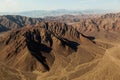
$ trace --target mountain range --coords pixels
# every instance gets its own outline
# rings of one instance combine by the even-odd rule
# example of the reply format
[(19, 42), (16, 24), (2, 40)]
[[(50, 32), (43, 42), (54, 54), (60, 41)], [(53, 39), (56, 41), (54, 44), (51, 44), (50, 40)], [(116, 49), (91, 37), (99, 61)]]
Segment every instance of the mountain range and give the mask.
[(108, 14), (96, 15), (91, 15), (91, 14), (80, 16), (82, 15), (65, 15), (53, 17), (38, 18), (34, 18), (17, 15), (6, 15), (0, 16), (0, 80), (119, 80), (120, 78), (120, 35), (120, 13), (106, 13)]
[(8, 12), (0, 12), (0, 15), (19, 15), (24, 16), (37, 18), (40, 17), (52, 16), (56, 16), (67, 15), (76, 15), (89, 14), (103, 14), (113, 12), (115, 11), (107, 10), (91, 10), (93, 9), (89, 10), (91, 9), (87, 10), (71, 10), (63, 9), (59, 9), (57, 10), (36, 10), (30, 11), (16, 12), (10, 12), (12, 13)]

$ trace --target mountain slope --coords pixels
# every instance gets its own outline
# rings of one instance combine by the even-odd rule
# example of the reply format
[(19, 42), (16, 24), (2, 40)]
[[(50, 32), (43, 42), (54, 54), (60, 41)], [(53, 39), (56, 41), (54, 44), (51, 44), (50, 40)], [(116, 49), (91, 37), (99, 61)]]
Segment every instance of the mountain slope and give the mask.
[[(105, 50), (97, 45), (94, 41), (92, 41), (90, 37), (85, 36), (79, 32), (71, 26), (69, 26), (63, 23), (51, 22), (43, 22), (41, 23), (35, 25), (37, 26), (26, 27), (19, 29), (13, 30), (9, 32), (6, 33), (4, 37), (3, 35), (1, 41), (0, 39), (0, 44), (2, 45), (0, 49), (0, 61), (2, 62), (9, 67), (20, 70), (23, 72), (27, 72), (32, 73), (32, 72), (38, 75), (38, 80), (43, 79), (41, 80), (50, 79), (58, 79), (64, 78), (64, 74), (63, 76), (64, 71), (68, 73), (69, 75), (69, 79), (73, 79), (77, 77), (86, 73), (88, 71), (86, 70), (93, 69), (98, 63), (99, 59), (101, 59), (104, 54)], [(73, 76), (79, 71), (81, 73), (76, 76)], [(82, 73), (81, 72), (82, 68), (86, 72)], [(75, 66), (77, 70), (77, 66), (79, 69), (78, 71), (75, 70)], [(54, 78), (55, 75), (53, 74), (56, 74), (57, 78)], [(89, 66), (87, 65), (92, 64)], [(78, 67), (82, 66), (81, 67), (81, 68)], [(38, 74), (42, 73), (41, 74), (41, 75)]]
[(113, 13), (109, 14), (103, 15), (100, 17), (94, 18), (84, 19), (77, 23), (73, 23), (73, 25), (76, 29), (77, 27), (77, 30), (81, 31), (79, 32), (87, 33), (91, 32), (92, 33), (101, 31), (114, 32), (115, 31), (116, 32), (120, 32), (120, 28), (119, 24), (120, 20), (120, 16), (119, 18), (120, 13), (112, 14)]
[(119, 68), (120, 70), (120, 64), (119, 66), (120, 61), (119, 57), (120, 57), (119, 51), (120, 53), (119, 47), (120, 49), (119, 43), (118, 43), (113, 45), (115, 46), (111, 48), (106, 50), (105, 54), (101, 60), (100, 61), (98, 65), (92, 70), (84, 75), (80, 77), (75, 79), (76, 80), (92, 80), (90, 79), (95, 80), (119, 80), (120, 79), (120, 75), (119, 70), (120, 72)]
[(29, 25), (34, 25), (42, 20), (39, 18), (40, 19), (34, 18), (30, 18), (22, 16), (14, 15), (6, 15), (4, 16), (0, 16), (0, 25), (3, 27), (0, 27), (0, 33), (2, 29), (2, 31), (5, 31), (11, 29), (19, 28)]
[[(0, 71), (1, 69), (0, 78), (3, 79), (10, 79), (12, 80), (14, 78), (20, 80), (74, 80), (92, 80), (90, 79), (97, 80), (119, 80), (120, 76), (119, 71), (119, 51), (120, 53), (119, 48), (120, 48), (119, 43), (120, 39), (119, 34), (119, 13), (117, 14), (107, 14), (98, 18), (94, 18), (84, 19), (80, 20), (80, 23), (76, 23), (72, 25), (68, 25), (64, 23), (57, 22), (37, 22), (36, 24), (27, 26), (21, 28), (17, 28), (8, 32), (0, 33)], [(95, 35), (94, 37), (90, 36), (86, 36), (85, 34), (90, 35)], [(113, 28), (113, 22), (115, 26)], [(6, 72), (11, 72), (7, 74), (6, 73)], [(76, 28), (77, 26), (78, 24), (78, 28)]]

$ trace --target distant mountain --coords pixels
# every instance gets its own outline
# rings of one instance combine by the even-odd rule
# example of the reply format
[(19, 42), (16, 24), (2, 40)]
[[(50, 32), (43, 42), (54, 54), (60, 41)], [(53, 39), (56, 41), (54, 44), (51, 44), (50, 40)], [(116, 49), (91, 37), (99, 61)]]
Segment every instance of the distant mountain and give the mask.
[(99, 32), (100, 31), (115, 32), (120, 32), (120, 13), (114, 13), (116, 14), (112, 13), (108, 13), (110, 14), (101, 15), (103, 16), (95, 18), (83, 19), (82, 21), (82, 19), (78, 22), (77, 23), (73, 23), (72, 26), (73, 26), (80, 32), (84, 33), (91, 32), (92, 33), (98, 31)]
[(63, 9), (59, 9), (57, 10), (35, 10), (31, 11), (19, 12), (14, 13), (4, 12), (0, 13), (0, 15), (20, 15), (30, 17), (42, 17), (51, 16), (55, 16), (68, 15), (68, 14), (71, 15), (75, 15), (88, 14), (102, 14), (107, 13), (112, 11), (108, 10), (91, 10), (93, 9), (87, 10), (69, 10)]
[(119, 20), (120, 22), (120, 13), (110, 13), (112, 14), (98, 15), (66, 15), (58, 16), (54, 17), (50, 16), (42, 18), (34, 18), (22, 16), (16, 15), (8, 15), (0, 16), (0, 32), (4, 32), (5, 31), (14, 29), (19, 28), (21, 28), (25, 26), (35, 25), (41, 22), (47, 22), (51, 21), (56, 22), (60, 22), (68, 24), (74, 26), (78, 31), (83, 32), (94, 32), (102, 30), (107, 31), (120, 31)]
[(8, 30), (17, 28), (21, 28), (25, 26), (31, 25), (35, 25), (36, 23), (41, 22), (42, 19), (40, 18), (32, 18), (23, 16), (13, 15), (3, 15), (5, 16), (0, 16), (0, 32), (3, 32)]

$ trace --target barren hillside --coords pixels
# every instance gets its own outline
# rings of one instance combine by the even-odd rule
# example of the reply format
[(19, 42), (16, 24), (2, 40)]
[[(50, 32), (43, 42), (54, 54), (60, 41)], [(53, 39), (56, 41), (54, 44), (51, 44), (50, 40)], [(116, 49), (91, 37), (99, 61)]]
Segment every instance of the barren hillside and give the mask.
[[(119, 66), (120, 60), (119, 61), (120, 56), (119, 43), (120, 39), (119, 34), (120, 34), (119, 17), (119, 13), (115, 14), (107, 14), (100, 17), (92, 18), (86, 18), (82, 19), (78, 22), (77, 23), (75, 22), (69, 25), (63, 21), (64, 22), (52, 21), (41, 21), (32, 19), (32, 21), (26, 17), (23, 21), (25, 21), (25, 23), (21, 20), (20, 16), (14, 16), (14, 19), (18, 19), (13, 21), (13, 16), (11, 21), (11, 17), (3, 17), (6, 19), (1, 20), (0, 24), (0, 76), (0, 80), (119, 80), (120, 78), (120, 73), (119, 75), (120, 68), (120, 64)], [(12, 26), (13, 23), (17, 25), (19, 25), (19, 27)], [(7, 27), (3, 26), (3, 23), (6, 23)]]

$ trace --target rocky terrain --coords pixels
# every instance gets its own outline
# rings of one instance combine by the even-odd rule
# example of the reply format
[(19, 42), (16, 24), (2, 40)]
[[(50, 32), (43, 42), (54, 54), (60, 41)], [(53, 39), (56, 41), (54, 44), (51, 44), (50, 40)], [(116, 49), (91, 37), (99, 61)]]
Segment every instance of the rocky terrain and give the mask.
[(41, 22), (42, 19), (40, 18), (32, 18), (28, 17), (30, 18), (27, 17), (15, 15), (11, 16), (13, 15), (3, 15), (5, 16), (0, 16), (0, 32), (9, 30), (23, 27), (25, 26), (34, 25), (37, 23)]
[(119, 12), (118, 14), (107, 14), (97, 18), (91, 18), (82, 20), (76, 24), (77, 23), (73, 24), (80, 32), (95, 32), (98, 31), (96, 32), (103, 31), (110, 31), (110, 32), (114, 31), (119, 32), (120, 30), (119, 22), (120, 18), (119, 14), (120, 16)]
[(55, 16), (48, 16), (43, 18), (44, 21), (53, 21), (64, 22), (68, 24), (74, 23), (75, 22), (79, 22), (83, 19), (95, 18), (100, 16), (100, 14), (84, 14), (80, 15), (69, 15)]
[(94, 15), (90, 14), (92, 15), (65, 15), (53, 17), (54, 16), (49, 16), (42, 18), (34, 18), (22, 16), (16, 15), (6, 15), (0, 16), (0, 32), (8, 31), (8, 30), (20, 28), (25, 27), (25, 26), (28, 27), (32, 25), (36, 25), (38, 23), (45, 21), (51, 21), (65, 23), (70, 24), (76, 22), (80, 22), (81, 19), (85, 19), (98, 17), (101, 15)]
[[(120, 70), (119, 61), (120, 63), (119, 54), (119, 43), (120, 39), (119, 35), (120, 33), (119, 27), (120, 29), (119, 22), (119, 13), (115, 14), (108, 14), (100, 16), (94, 17), (81, 18), (79, 22), (72, 21), (71, 24), (65, 23), (67, 19), (66, 20), (62, 22), (50, 20), (38, 19), (37, 18), (30, 20), (31, 18), (24, 17), (24, 18), (19, 16), (9, 16), (12, 17), (12, 21), (9, 17), (7, 18), (0, 18), (2, 19), (0, 23), (1, 24), (0, 29), (1, 30), (0, 35), (0, 80), (118, 80), (120, 79), (119, 68)], [(21, 19), (24, 21), (23, 23)], [(5, 21), (6, 19), (6, 23), (5, 25)], [(18, 25), (18, 27), (14, 26)]]

